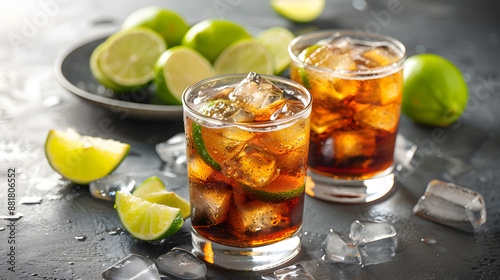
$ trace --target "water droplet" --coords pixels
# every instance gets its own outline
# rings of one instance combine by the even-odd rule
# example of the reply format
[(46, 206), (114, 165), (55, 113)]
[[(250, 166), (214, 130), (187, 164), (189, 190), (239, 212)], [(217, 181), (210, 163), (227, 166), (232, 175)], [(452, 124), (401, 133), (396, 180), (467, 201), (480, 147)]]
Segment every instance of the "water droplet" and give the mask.
[(22, 218), (23, 216), (23, 214), (21, 213), (15, 213), (17, 214), (9, 215), (2, 215), (1, 214), (0, 219), (2, 219), (10, 221), (16, 221)]
[(40, 204), (42, 202), (42, 198), (40, 197), (23, 197), (21, 198), (20, 199), (19, 204)]
[(4, 231), (5, 229), (5, 227), (0, 227), (0, 231)]
[(429, 245), (433, 245), (437, 244), (437, 241), (435, 239), (421, 238), (421, 240), (424, 244)]
[(87, 238), (87, 236), (75, 236), (75, 239), (79, 241), (85, 241)]
[(46, 98), (43, 102), (43, 106), (46, 107), (52, 107), (58, 105), (62, 103), (62, 99), (58, 96), (57, 96), (53, 95), (55, 96), (50, 96)]
[(70, 265), (74, 265), (76, 263), (72, 262), (67, 263)]
[(119, 234), (124, 230), (120, 228), (118, 228), (108, 231), (108, 234), (111, 235), (117, 235)]

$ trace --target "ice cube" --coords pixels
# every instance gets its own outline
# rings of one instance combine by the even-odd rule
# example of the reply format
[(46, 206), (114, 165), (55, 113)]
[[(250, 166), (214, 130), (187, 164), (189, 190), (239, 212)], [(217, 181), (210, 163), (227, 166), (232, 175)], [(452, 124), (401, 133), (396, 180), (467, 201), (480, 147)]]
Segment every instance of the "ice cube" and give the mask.
[(220, 164), (226, 160), (231, 158), (238, 154), (242, 150), (246, 143), (248, 141), (255, 135), (248, 131), (239, 129), (239, 128), (232, 126), (228, 127), (214, 128), (208, 128), (202, 127), (202, 133), (203, 141), (208, 152), (216, 162)]
[(374, 68), (379, 67), (386, 66), (395, 62), (399, 59), (398, 55), (395, 52), (390, 46), (381, 45), (365, 50), (361, 56), (362, 58), (363, 65), (369, 68)]
[(364, 109), (355, 115), (355, 120), (361, 123), (366, 124), (376, 129), (384, 130), (394, 134), (398, 126), (399, 121), (400, 109), (400, 105), (396, 104), (390, 104), (384, 106), (372, 105)]
[(400, 104), (402, 99), (403, 77), (402, 72), (398, 72), (391, 75), (377, 79), (370, 79), (364, 80), (359, 83), (359, 89), (357, 93), (354, 97), (354, 101), (361, 103), (366, 103), (378, 105), (386, 105), (392, 103), (396, 104)]
[(428, 185), (424, 194), (413, 208), (413, 213), (424, 218), (456, 228), (468, 232), (478, 232), (483, 224), (486, 222), (486, 209), (484, 200), (481, 194), (469, 189), (451, 183), (438, 180), (432, 180)]
[(166, 141), (158, 144), (154, 147), (157, 153), (164, 163), (165, 163), (169, 166), (173, 165), (178, 164), (178, 160), (181, 156), (185, 158), (186, 150), (185, 133), (178, 133)]
[(375, 152), (376, 146), (375, 131), (368, 129), (360, 129), (362, 130), (340, 131), (336, 131), (332, 134), (333, 138), (334, 154), (335, 158), (339, 159), (343, 159), (360, 156), (371, 156)]
[(212, 187), (196, 183), (197, 182), (190, 182), (190, 193), (191, 205), (193, 205), (192, 212), (192, 220), (194, 224), (201, 225), (215, 225), (221, 223), (227, 218), (232, 199), (232, 195), (230, 189), (216, 188)]
[(314, 280), (314, 278), (302, 265), (298, 264), (297, 264), (295, 265), (294, 265), (278, 269), (272, 272), (267, 273), (263, 275), (262, 274), (262, 279), (265, 280)]
[(311, 127), (313, 131), (319, 134), (326, 132), (329, 130), (334, 130), (349, 126), (352, 122), (352, 118), (353, 114), (352, 110), (348, 108), (341, 108), (333, 111), (318, 105), (315, 109), (315, 113), (320, 117), (312, 119), (311, 122)]
[(276, 227), (285, 228), (290, 224), (289, 215), (280, 203), (276, 204), (257, 201), (253, 201), (249, 203), (235, 203), (235, 211), (232, 211), (231, 216), (231, 223), (238, 232), (247, 233), (270, 233), (274, 232)]
[(349, 236), (356, 244), (358, 249), (361, 262), (363, 266), (388, 262), (395, 256), (398, 244), (396, 232), (395, 228), (390, 223), (379, 222), (359, 221), (357, 220), (351, 224)]
[(142, 256), (134, 254), (131, 254), (124, 259), (115, 264), (102, 273), (102, 277), (107, 280), (126, 280), (130, 279), (139, 280), (153, 280), (155, 279), (160, 280), (160, 276), (157, 268), (155, 264), (150, 260)]
[(256, 188), (262, 187), (268, 184), (279, 175), (279, 167), (274, 157), (252, 144), (247, 144), (240, 153), (239, 153), (234, 157), (225, 161), (221, 165), (222, 171), (228, 176), (234, 179), (242, 184)]
[(403, 173), (403, 170), (411, 170), (411, 162), (414, 156), (417, 149), (416, 144), (406, 138), (402, 134), (398, 134), (396, 138), (394, 156), (394, 162), (396, 165), (396, 169), (399, 173)]
[(337, 46), (333, 46), (329, 44), (318, 47), (313, 53), (312, 52), (309, 56), (305, 61), (306, 64), (313, 65), (319, 67), (329, 68), (333, 70), (356, 70), (356, 64), (352, 59), (350, 54), (345, 50)]
[(95, 181), (89, 183), (89, 188), (91, 195), (95, 198), (103, 200), (111, 201), (115, 201), (116, 192), (119, 191), (123, 192), (130, 193), (136, 184), (136, 182), (130, 174), (116, 174), (110, 175)]
[(180, 248), (173, 248), (171, 251), (158, 257), (155, 262), (157, 266), (161, 273), (169, 277), (174, 279), (189, 280), (198, 280), (205, 279), (207, 271), (207, 267), (203, 262), (188, 251)]
[(236, 87), (234, 91), (229, 94), (229, 99), (238, 107), (243, 108), (248, 112), (252, 112), (257, 117), (269, 117), (284, 104), (284, 95), (283, 91), (271, 82), (263, 78), (256, 73), (250, 72), (247, 77), (240, 82)]
[(338, 234), (334, 232), (329, 233), (323, 243), (323, 248), (325, 252), (327, 258), (334, 262), (338, 263), (347, 264), (360, 264), (359, 253), (356, 244), (347, 238)]

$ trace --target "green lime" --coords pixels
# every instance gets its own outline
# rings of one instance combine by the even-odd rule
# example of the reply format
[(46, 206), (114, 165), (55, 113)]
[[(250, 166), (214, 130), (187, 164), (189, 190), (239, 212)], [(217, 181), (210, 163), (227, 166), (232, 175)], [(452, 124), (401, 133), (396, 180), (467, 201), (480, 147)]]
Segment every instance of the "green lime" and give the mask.
[(80, 184), (87, 184), (92, 181), (99, 179), (109, 174), (116, 169), (127, 155), (130, 149), (130, 145), (113, 140), (81, 135), (77, 133), (74, 129), (68, 129), (64, 131), (60, 130), (51, 130), (48, 135), (45, 145), (45, 153), (51, 167), (65, 178), (73, 182)]
[(272, 202), (274, 203), (281, 202), (295, 198), (304, 193), (305, 187), (305, 182), (299, 182), (297, 178), (289, 176), (280, 176), (269, 184), (261, 188), (258, 188), (246, 185), (242, 185), (242, 189), (249, 193), (256, 199), (265, 202)]
[(449, 125), (458, 119), (465, 109), (468, 101), (468, 91), (467, 86), (459, 69), (449, 61), (442, 57), (434, 54), (421, 54), (410, 57), (405, 61), (403, 73), (404, 77), (404, 85), (402, 105), (402, 112), (409, 118), (418, 123), (433, 126), (438, 126), (443, 127)]
[(220, 164), (215, 161), (208, 152), (202, 137), (202, 129), (201, 125), (198, 124), (193, 122), (192, 126), (193, 130), (193, 138), (195, 145), (197, 151), (203, 161), (214, 169), (221, 172), (221, 168)]
[(181, 97), (184, 90), (192, 84), (198, 81), (215, 75), (213, 67), (207, 59), (194, 50), (183, 46), (178, 46), (169, 49), (163, 53), (157, 61), (155, 67), (155, 75), (154, 82), (156, 85), (156, 92), (161, 99), (168, 104), (173, 105), (182, 105)]
[(162, 53), (167, 49), (164, 40), (156, 33), (146, 28), (137, 27), (132, 29), (115, 33), (106, 40), (106, 46), (98, 57), (98, 64), (104, 75), (117, 85), (121, 86), (132, 87), (144, 85), (151, 81), (155, 75), (154, 68), (155, 63)]
[(159, 7), (151, 6), (147, 6), (139, 9), (130, 14), (125, 20), (122, 25), (122, 30), (126, 30), (137, 27), (144, 27), (149, 28), (157, 33), (162, 37), (163, 37), (168, 47), (172, 47), (180, 44), (183, 37), (189, 29), (189, 26), (183, 18), (178, 14), (176, 12)]
[(273, 57), (269, 51), (265, 46), (254, 39), (243, 39), (227, 47), (219, 56), (215, 62), (214, 65), (217, 75), (255, 72), (261, 74), (267, 74), (272, 75), (274, 72)]
[[(311, 45), (300, 52), (297, 58), (305, 64), (307, 64), (306, 61), (309, 56), (318, 48), (322, 45)], [(301, 67), (297, 66), (297, 71), (302, 82), (302, 85), (308, 89), (312, 89), (310, 84), (308, 75), (305, 69), (305, 67)]]
[(200, 22), (191, 27), (185, 35), (182, 41), (182, 44), (197, 51), (207, 58), (212, 63), (214, 63), (217, 57), (221, 54), (223, 50), (236, 41), (247, 38), (251, 38), (251, 36), (244, 27), (232, 21), (221, 19), (209, 19)]
[(90, 57), (89, 63), (91, 72), (98, 82), (117, 93), (129, 91), (131, 90), (131, 88), (119, 85), (115, 83), (106, 76), (102, 71), (98, 63), (99, 58), (103, 51), (106, 47), (106, 42), (103, 42), (96, 47), (93, 51)]
[(151, 241), (163, 239), (176, 233), (181, 227), (183, 223), (183, 220), (180, 209), (150, 202), (142, 198), (118, 191), (115, 200), (115, 207), (123, 227), (135, 238), (146, 241)]
[(261, 43), (266, 46), (272, 55), (273, 56), (274, 72), (275, 75), (280, 75), (290, 64), (290, 58), (288, 52), (288, 46), (295, 36), (287, 29), (283, 27), (274, 27), (267, 29), (258, 34), (257, 39)]
[(165, 185), (160, 179), (154, 176), (145, 181), (138, 187), (134, 191), (132, 194), (137, 197), (144, 199), (150, 202), (169, 206), (175, 208), (179, 208), (184, 219), (188, 218), (191, 214), (190, 203), (186, 200), (177, 194), (171, 191), (167, 191)]
[(271, 0), (270, 4), (273, 9), (278, 13), (283, 16), (293, 21), (303, 23), (310, 22), (314, 20), (319, 17), (323, 10), (325, 5), (325, 0)]

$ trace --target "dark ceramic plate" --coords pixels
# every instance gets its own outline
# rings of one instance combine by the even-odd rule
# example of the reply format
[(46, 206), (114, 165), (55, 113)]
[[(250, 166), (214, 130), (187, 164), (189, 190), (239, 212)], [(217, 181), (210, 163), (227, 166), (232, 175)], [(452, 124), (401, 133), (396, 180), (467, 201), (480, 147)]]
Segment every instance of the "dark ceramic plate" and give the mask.
[(169, 120), (182, 118), (182, 106), (178, 105), (165, 105), (156, 96), (152, 87), (146, 88), (142, 90), (129, 93), (116, 94), (99, 83), (93, 76), (90, 70), (89, 59), (92, 52), (99, 44), (105, 40), (109, 36), (99, 36), (88, 40), (74, 47), (69, 51), (60, 56), (56, 63), (56, 77), (59, 83), (70, 92), (83, 99), (93, 104), (104, 108), (114, 113), (121, 118), (129, 118), (148, 120)]

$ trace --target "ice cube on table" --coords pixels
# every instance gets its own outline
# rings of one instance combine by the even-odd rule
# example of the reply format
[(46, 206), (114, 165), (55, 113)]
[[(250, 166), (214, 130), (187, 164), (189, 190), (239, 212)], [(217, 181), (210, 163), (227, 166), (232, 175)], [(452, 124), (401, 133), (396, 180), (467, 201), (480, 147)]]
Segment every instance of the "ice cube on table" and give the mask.
[(157, 266), (161, 273), (169, 277), (174, 279), (185, 280), (198, 280), (205, 279), (207, 271), (207, 267), (203, 262), (188, 251), (180, 248), (173, 248), (171, 251), (159, 256), (155, 262)]
[(411, 169), (411, 162), (414, 156), (417, 149), (417, 145), (399, 133), (396, 138), (394, 156), (394, 162), (396, 165), (396, 171), (400, 171), (403, 169)]
[(91, 194), (94, 198), (104, 200), (111, 201), (115, 201), (116, 192), (118, 191), (130, 193), (136, 184), (136, 182), (130, 174), (115, 174), (113, 175), (109, 175), (105, 177), (95, 181), (89, 183), (89, 189)]
[(361, 263), (363, 266), (388, 262), (395, 256), (398, 245), (396, 231), (393, 225), (383, 222), (379, 222), (359, 221), (357, 220), (351, 224), (349, 236), (356, 244), (359, 252), (359, 256)]
[(329, 233), (323, 243), (323, 248), (325, 252), (327, 258), (334, 262), (338, 263), (349, 264), (360, 264), (359, 253), (356, 244), (349, 239), (334, 232)]
[(486, 209), (484, 200), (481, 194), (469, 189), (459, 186), (455, 184), (438, 180), (432, 180), (428, 185), (424, 194), (417, 202), (413, 209), (413, 213), (421, 217), (462, 230), (468, 232), (478, 232), (483, 224), (486, 222)]
[(184, 162), (178, 162), (179, 158), (185, 159), (186, 150), (186, 146), (185, 137), (184, 133), (178, 133), (166, 141), (158, 144), (155, 147), (156, 152), (162, 160), (164, 162), (168, 165), (181, 164)]
[(160, 280), (160, 276), (157, 268), (154, 262), (142, 256), (134, 254), (132, 254), (110, 267), (102, 273), (102, 277), (107, 280), (127, 280), (131, 279), (138, 280)]
[(294, 265), (283, 268), (278, 269), (272, 272), (267, 273), (263, 275), (262, 274), (262, 279), (265, 280), (314, 280), (314, 278), (302, 265), (298, 264)]

